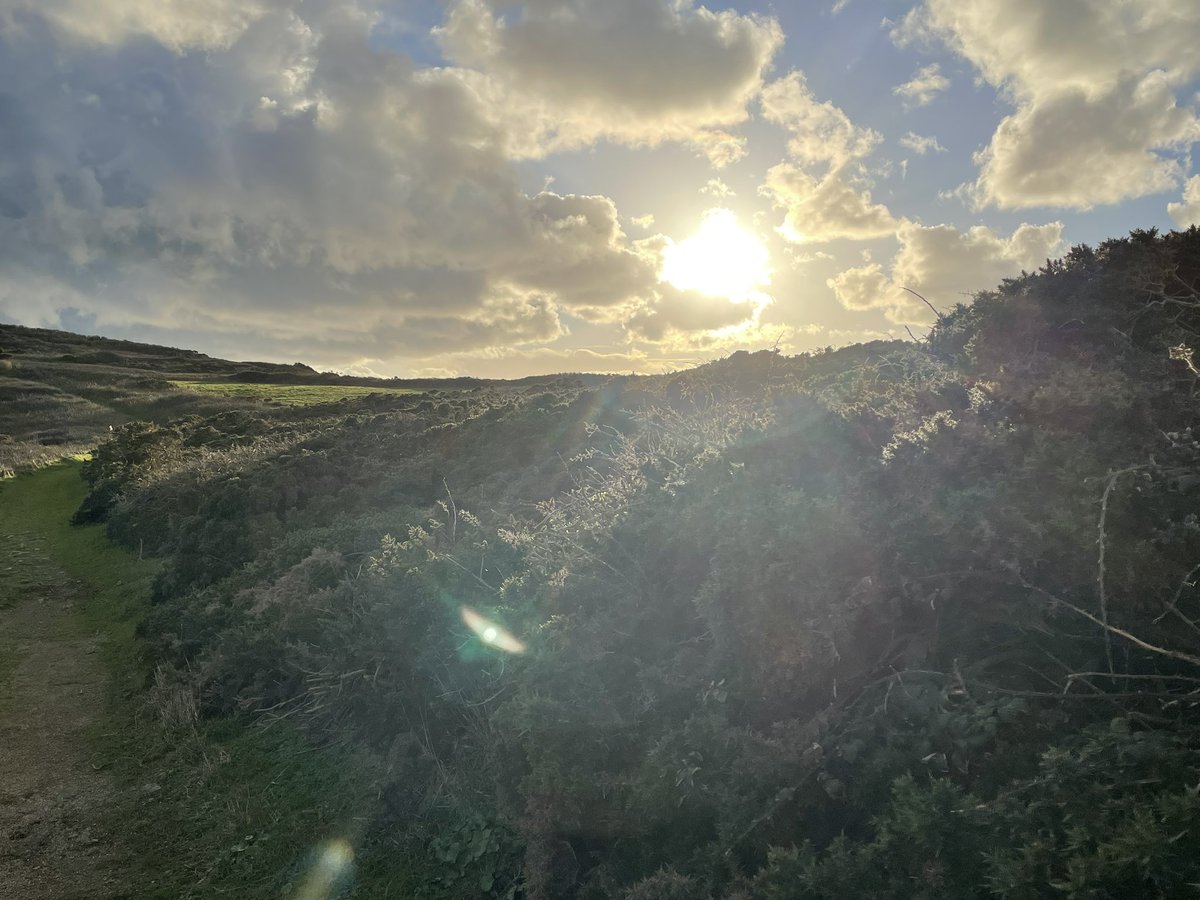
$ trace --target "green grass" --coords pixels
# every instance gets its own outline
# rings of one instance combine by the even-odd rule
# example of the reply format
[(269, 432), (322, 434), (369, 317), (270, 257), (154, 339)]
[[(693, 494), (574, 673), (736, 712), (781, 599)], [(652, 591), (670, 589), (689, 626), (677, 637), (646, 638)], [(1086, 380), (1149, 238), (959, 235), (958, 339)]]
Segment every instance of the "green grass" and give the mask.
[[(366, 840), (376, 794), (366, 766), (350, 747), (318, 748), (285, 723), (265, 731), (239, 719), (206, 719), (176, 727), (165, 727), (150, 701), (149, 668), (135, 630), (145, 611), (157, 565), (110, 543), (101, 526), (71, 527), (67, 522), (86, 492), (75, 461), (14, 478), (0, 486), (0, 534), (21, 534), (22, 551), (0, 566), (0, 602), (13, 602), (45, 574), (36, 557), (48, 558), (80, 584), (85, 603), (80, 603), (70, 628), (102, 636), (104, 662), (109, 674), (106, 709), (93, 734), (92, 765), (111, 773), (121, 797), (108, 814), (107, 828), (123, 845), (137, 848), (138, 898), (276, 897), (327, 896), (325, 892), (305, 893), (305, 878), (316, 852), (331, 841), (346, 841), (358, 851), (356, 898), (420, 896), (401, 858)], [(0, 638), (0, 679), (11, 654)]]
[(197, 381), (171, 381), (171, 385), (181, 389), (219, 395), (233, 398), (259, 401), (284, 406), (300, 406), (330, 403), (345, 399), (359, 398), (375, 393), (401, 395), (421, 392), (407, 388), (373, 387), (354, 385), (303, 385), (207, 382)]

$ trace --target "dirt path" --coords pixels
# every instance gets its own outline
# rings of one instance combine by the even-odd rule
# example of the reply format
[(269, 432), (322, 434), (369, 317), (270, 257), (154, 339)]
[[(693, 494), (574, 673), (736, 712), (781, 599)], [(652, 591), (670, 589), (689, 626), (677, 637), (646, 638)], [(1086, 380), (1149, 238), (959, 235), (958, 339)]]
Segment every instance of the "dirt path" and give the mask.
[(122, 873), (123, 850), (104, 841), (94, 824), (115, 793), (105, 773), (96, 771), (89, 759), (85, 732), (104, 708), (104, 674), (96, 638), (80, 634), (71, 616), (72, 605), (80, 600), (81, 587), (56, 566), (39, 534), (17, 531), (0, 520), (0, 896), (8, 900), (135, 897)]

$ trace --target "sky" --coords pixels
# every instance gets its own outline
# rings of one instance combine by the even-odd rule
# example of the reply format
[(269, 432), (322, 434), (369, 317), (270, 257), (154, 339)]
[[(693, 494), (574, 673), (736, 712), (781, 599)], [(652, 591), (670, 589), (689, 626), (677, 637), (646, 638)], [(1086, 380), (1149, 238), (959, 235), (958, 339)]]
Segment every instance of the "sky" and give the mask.
[(1070, 249), (1145, 228), (1183, 228), (1200, 221), (1200, 4), (1166, 0), (815, 0), (806, 3), (667, 0), (0, 0), (0, 320), (187, 347), (225, 358), (295, 362), (361, 375), (507, 377), (569, 371), (649, 373), (683, 368), (743, 349), (805, 350), (925, 332), (935, 313), (911, 291), (944, 310)]

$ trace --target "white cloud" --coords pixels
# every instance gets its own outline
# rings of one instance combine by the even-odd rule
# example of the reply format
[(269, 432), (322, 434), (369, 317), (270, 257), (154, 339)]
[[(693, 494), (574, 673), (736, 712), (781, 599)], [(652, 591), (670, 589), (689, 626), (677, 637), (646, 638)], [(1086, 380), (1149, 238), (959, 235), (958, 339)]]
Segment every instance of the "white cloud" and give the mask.
[(789, 261), (795, 266), (802, 266), (820, 260), (827, 260), (832, 261), (836, 258), (831, 254), (825, 251), (819, 251), (807, 252), (790, 246), (785, 248)]
[(907, 15), (892, 34), (900, 44), (939, 40), (973, 63), (989, 83), (1006, 88), (1025, 100), (1072, 89), (1082, 90), (1095, 97), (1108, 93), (1131, 74), (1162, 70), (1177, 83), (1200, 70), (1200, 6), (1175, 0), (1057, 0), (1052, 4), (1039, 0), (924, 0)]
[(965, 295), (993, 288), (1004, 278), (1035, 268), (1062, 247), (1062, 224), (1057, 222), (1038, 226), (1023, 224), (1007, 238), (984, 226), (975, 226), (964, 232), (949, 225), (924, 226), (904, 221), (896, 232), (901, 245), (887, 272), (878, 262), (846, 270), (826, 281), (842, 305), (851, 310), (883, 309), (891, 320), (902, 323), (927, 322), (934, 317), (932, 311), (904, 288), (920, 293), (934, 306), (945, 309), (965, 300)]
[(449, 57), (460, 67), (453, 73), (469, 85), (507, 130), (511, 154), (530, 157), (584, 146), (602, 138), (635, 146), (671, 140), (690, 143), (719, 167), (744, 156), (744, 140), (726, 130), (746, 119), (746, 105), (761, 89), (763, 74), (782, 42), (782, 31), (773, 19), (697, 7), (687, 0), (573, 0), (563, 3), (456, 0), (436, 34)]
[(988, 148), (976, 157), (981, 169), (976, 188), (980, 201), (1007, 209), (1046, 205), (1083, 209), (1168, 190), (1180, 182), (1183, 171), (1180, 160), (1157, 151), (1184, 148), (1200, 136), (1200, 122), (1193, 111), (1179, 108), (1163, 73), (1154, 72), (1138, 82), (1127, 82), (1094, 99), (1078, 88), (1059, 93), (1023, 107), (1000, 123)]
[(1200, 225), (1200, 175), (1190, 177), (1186, 185), (1181, 202), (1173, 202), (1168, 204), (1168, 213), (1177, 226), (1182, 229), (1195, 225)]
[(939, 63), (933, 63), (920, 68), (915, 72), (913, 77), (907, 82), (894, 88), (893, 94), (902, 98), (907, 107), (919, 107), (927, 105), (940, 93), (949, 88), (951, 82), (942, 74)]
[(856, 126), (842, 109), (827, 101), (818, 101), (809, 88), (803, 74), (795, 71), (765, 87), (760, 101), (765, 119), (783, 126), (791, 135), (787, 146), (789, 160), (770, 168), (759, 192), (770, 199), (775, 207), (786, 210), (784, 220), (777, 230), (785, 239), (794, 243), (821, 242), (840, 238), (865, 239), (890, 234), (897, 224), (887, 207), (872, 200), (869, 190), (853, 183), (862, 179), (861, 160), (870, 155), (883, 138), (876, 130)]
[(677, 289), (665, 284), (658, 297), (648, 303), (627, 321), (626, 326), (630, 336), (636, 339), (658, 342), (666, 341), (677, 347), (688, 345), (691, 339), (726, 330), (755, 325), (762, 311), (770, 302), (769, 296), (760, 294), (748, 300), (732, 300), (728, 298), (712, 296), (695, 291)]
[(870, 154), (883, 138), (873, 129), (857, 127), (842, 110), (828, 101), (818, 101), (809, 88), (802, 72), (794, 71), (764, 87), (762, 94), (761, 105), (764, 118), (785, 128), (790, 134), (788, 153), (793, 160), (803, 166), (827, 165), (832, 170)]
[(727, 184), (719, 178), (714, 178), (708, 180), (704, 186), (700, 189), (699, 193), (719, 199), (723, 199), (736, 196), (736, 192)]
[(858, 311), (891, 306), (895, 304), (890, 282), (881, 265), (876, 262), (868, 265), (856, 267), (846, 270), (827, 280), (827, 286), (833, 290), (839, 301), (845, 308)]
[(684, 138), (684, 142), (694, 148), (700, 155), (705, 157), (714, 168), (721, 169), (745, 157), (747, 140), (744, 136), (732, 134), (724, 130), (705, 127)]
[(885, 236), (894, 232), (898, 224), (885, 205), (873, 202), (869, 191), (857, 188), (847, 182), (840, 171), (831, 172), (818, 180), (791, 163), (781, 163), (769, 169), (762, 191), (776, 206), (786, 210), (784, 219), (778, 230), (782, 237), (796, 244), (822, 242), (842, 238), (860, 240)]
[(946, 148), (941, 145), (935, 136), (922, 136), (909, 131), (898, 142), (904, 147), (920, 155), (924, 155), (929, 152), (940, 153), (947, 152)]
[(1082, 209), (1167, 190), (1183, 178), (1179, 158), (1200, 135), (1200, 124), (1194, 108), (1177, 106), (1175, 93), (1200, 71), (1200, 6), (1167, 0), (1057, 0), (923, 0), (892, 33), (899, 43), (941, 41), (973, 64), (1017, 109), (999, 125), (988, 149), (977, 157), (982, 171), (973, 191), (978, 202), (1014, 209), (1048, 205)]

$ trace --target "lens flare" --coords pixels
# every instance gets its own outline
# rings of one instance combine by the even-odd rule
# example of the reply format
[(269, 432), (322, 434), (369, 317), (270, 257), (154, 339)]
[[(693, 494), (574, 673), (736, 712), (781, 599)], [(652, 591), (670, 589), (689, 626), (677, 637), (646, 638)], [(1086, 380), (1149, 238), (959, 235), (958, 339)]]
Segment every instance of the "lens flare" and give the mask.
[(342, 839), (333, 839), (317, 849), (316, 858), (303, 883), (295, 895), (295, 900), (328, 900), (340, 890), (351, 875), (354, 856), (354, 851), (348, 842)]
[(469, 607), (463, 606), (461, 610), (461, 616), (463, 621), (480, 639), (483, 643), (516, 655), (525, 652), (526, 645), (499, 625), (487, 619)]

